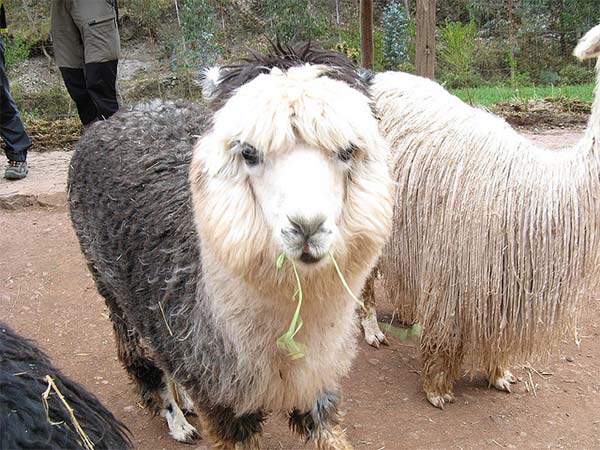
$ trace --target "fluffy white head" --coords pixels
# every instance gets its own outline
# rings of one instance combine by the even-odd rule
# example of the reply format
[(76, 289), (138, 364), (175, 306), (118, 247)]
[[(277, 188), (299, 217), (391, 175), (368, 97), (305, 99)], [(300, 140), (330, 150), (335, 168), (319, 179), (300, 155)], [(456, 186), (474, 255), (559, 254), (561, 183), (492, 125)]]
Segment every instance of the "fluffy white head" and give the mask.
[(387, 147), (378, 130), (367, 96), (344, 82), (328, 77), (329, 66), (307, 64), (283, 70), (273, 68), (239, 87), (216, 113), (212, 130), (199, 141), (195, 149), (191, 178), (196, 216), (203, 244), (209, 246), (212, 253), (237, 273), (244, 273), (264, 264), (271, 271), (278, 254), (284, 252), (295, 259), (304, 271), (324, 266), (330, 251), (343, 260), (350, 251), (364, 249), (366, 262), (376, 256), (387, 237), (391, 217), (390, 184), (386, 161)]
[(575, 48), (573, 53), (577, 58), (581, 60), (588, 59), (600, 56), (600, 24), (599, 24), (586, 33), (580, 40)]

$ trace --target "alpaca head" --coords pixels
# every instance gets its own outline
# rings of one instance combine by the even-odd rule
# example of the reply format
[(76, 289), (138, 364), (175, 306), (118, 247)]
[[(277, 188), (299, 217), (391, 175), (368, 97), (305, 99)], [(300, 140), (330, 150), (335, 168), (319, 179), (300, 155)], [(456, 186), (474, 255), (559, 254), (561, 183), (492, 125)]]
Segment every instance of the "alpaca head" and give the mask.
[(386, 162), (387, 147), (379, 133), (364, 83), (356, 70), (337, 54), (312, 50), (308, 47), (297, 49), (276, 47), (276, 54), (265, 57), (258, 56), (242, 65), (208, 72), (210, 80), (205, 83), (205, 94), (212, 98), (215, 111), (212, 128), (199, 141), (195, 149), (191, 176), (195, 213), (203, 244), (221, 261), (237, 272), (247, 273), (263, 266), (272, 272), (278, 254), (282, 252), (295, 259), (304, 272), (315, 272), (328, 263), (328, 251), (343, 260), (352, 252), (364, 251), (364, 264), (368, 266), (386, 240), (391, 216), (390, 184)]
[(600, 57), (600, 24), (590, 30), (581, 38), (576, 47), (573, 53), (577, 58), (581, 60), (590, 59), (596, 57)]

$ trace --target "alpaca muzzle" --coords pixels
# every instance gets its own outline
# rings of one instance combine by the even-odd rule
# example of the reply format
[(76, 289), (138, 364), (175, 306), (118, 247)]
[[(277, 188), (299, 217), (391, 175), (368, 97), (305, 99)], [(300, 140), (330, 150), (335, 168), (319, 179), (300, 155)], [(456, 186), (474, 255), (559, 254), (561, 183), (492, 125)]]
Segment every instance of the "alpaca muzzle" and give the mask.
[(282, 228), (281, 232), (282, 240), (286, 253), (291, 256), (306, 264), (313, 264), (318, 262), (325, 256), (332, 246), (334, 231), (327, 225), (327, 221), (325, 215), (316, 215), (311, 218), (297, 215), (292, 217), (288, 216), (288, 221), (289, 225)]

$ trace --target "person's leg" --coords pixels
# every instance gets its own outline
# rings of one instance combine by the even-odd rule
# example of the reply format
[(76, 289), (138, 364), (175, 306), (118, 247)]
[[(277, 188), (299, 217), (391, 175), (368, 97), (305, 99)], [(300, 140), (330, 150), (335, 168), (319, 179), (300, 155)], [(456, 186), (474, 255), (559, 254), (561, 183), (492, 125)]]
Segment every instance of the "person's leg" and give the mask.
[(99, 116), (94, 102), (87, 89), (84, 67), (84, 51), (82, 38), (79, 29), (71, 17), (71, 11), (65, 0), (52, 0), (51, 27), (55, 57), (66, 87), (77, 108), (79, 117), (83, 125), (88, 125)]
[(116, 86), (117, 69), (120, 47), (115, 8), (110, 0), (73, 0), (71, 13), (74, 21), (80, 29), (83, 42), (85, 66), (86, 87), (96, 106), (99, 119), (106, 119), (118, 110)]
[(26, 163), (27, 155), (27, 150), (31, 145), (31, 141), (25, 130), (16, 105), (11, 96), (8, 79), (6, 74), (4, 48), (1, 36), (0, 39), (0, 134), (4, 143), (6, 156), (9, 161), (9, 166), (5, 169), (5, 178), (16, 179), (25, 177), (28, 171)]

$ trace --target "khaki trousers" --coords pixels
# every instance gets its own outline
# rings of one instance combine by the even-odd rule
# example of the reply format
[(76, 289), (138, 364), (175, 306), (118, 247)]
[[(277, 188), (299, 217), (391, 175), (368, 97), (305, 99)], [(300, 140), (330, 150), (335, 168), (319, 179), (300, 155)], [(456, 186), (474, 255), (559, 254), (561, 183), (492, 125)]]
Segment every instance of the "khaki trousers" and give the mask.
[(59, 67), (70, 68), (83, 68), (85, 64), (119, 60), (120, 42), (118, 29), (116, 24), (115, 11), (112, 0), (52, 0), (51, 19), (51, 30), (56, 61)]

